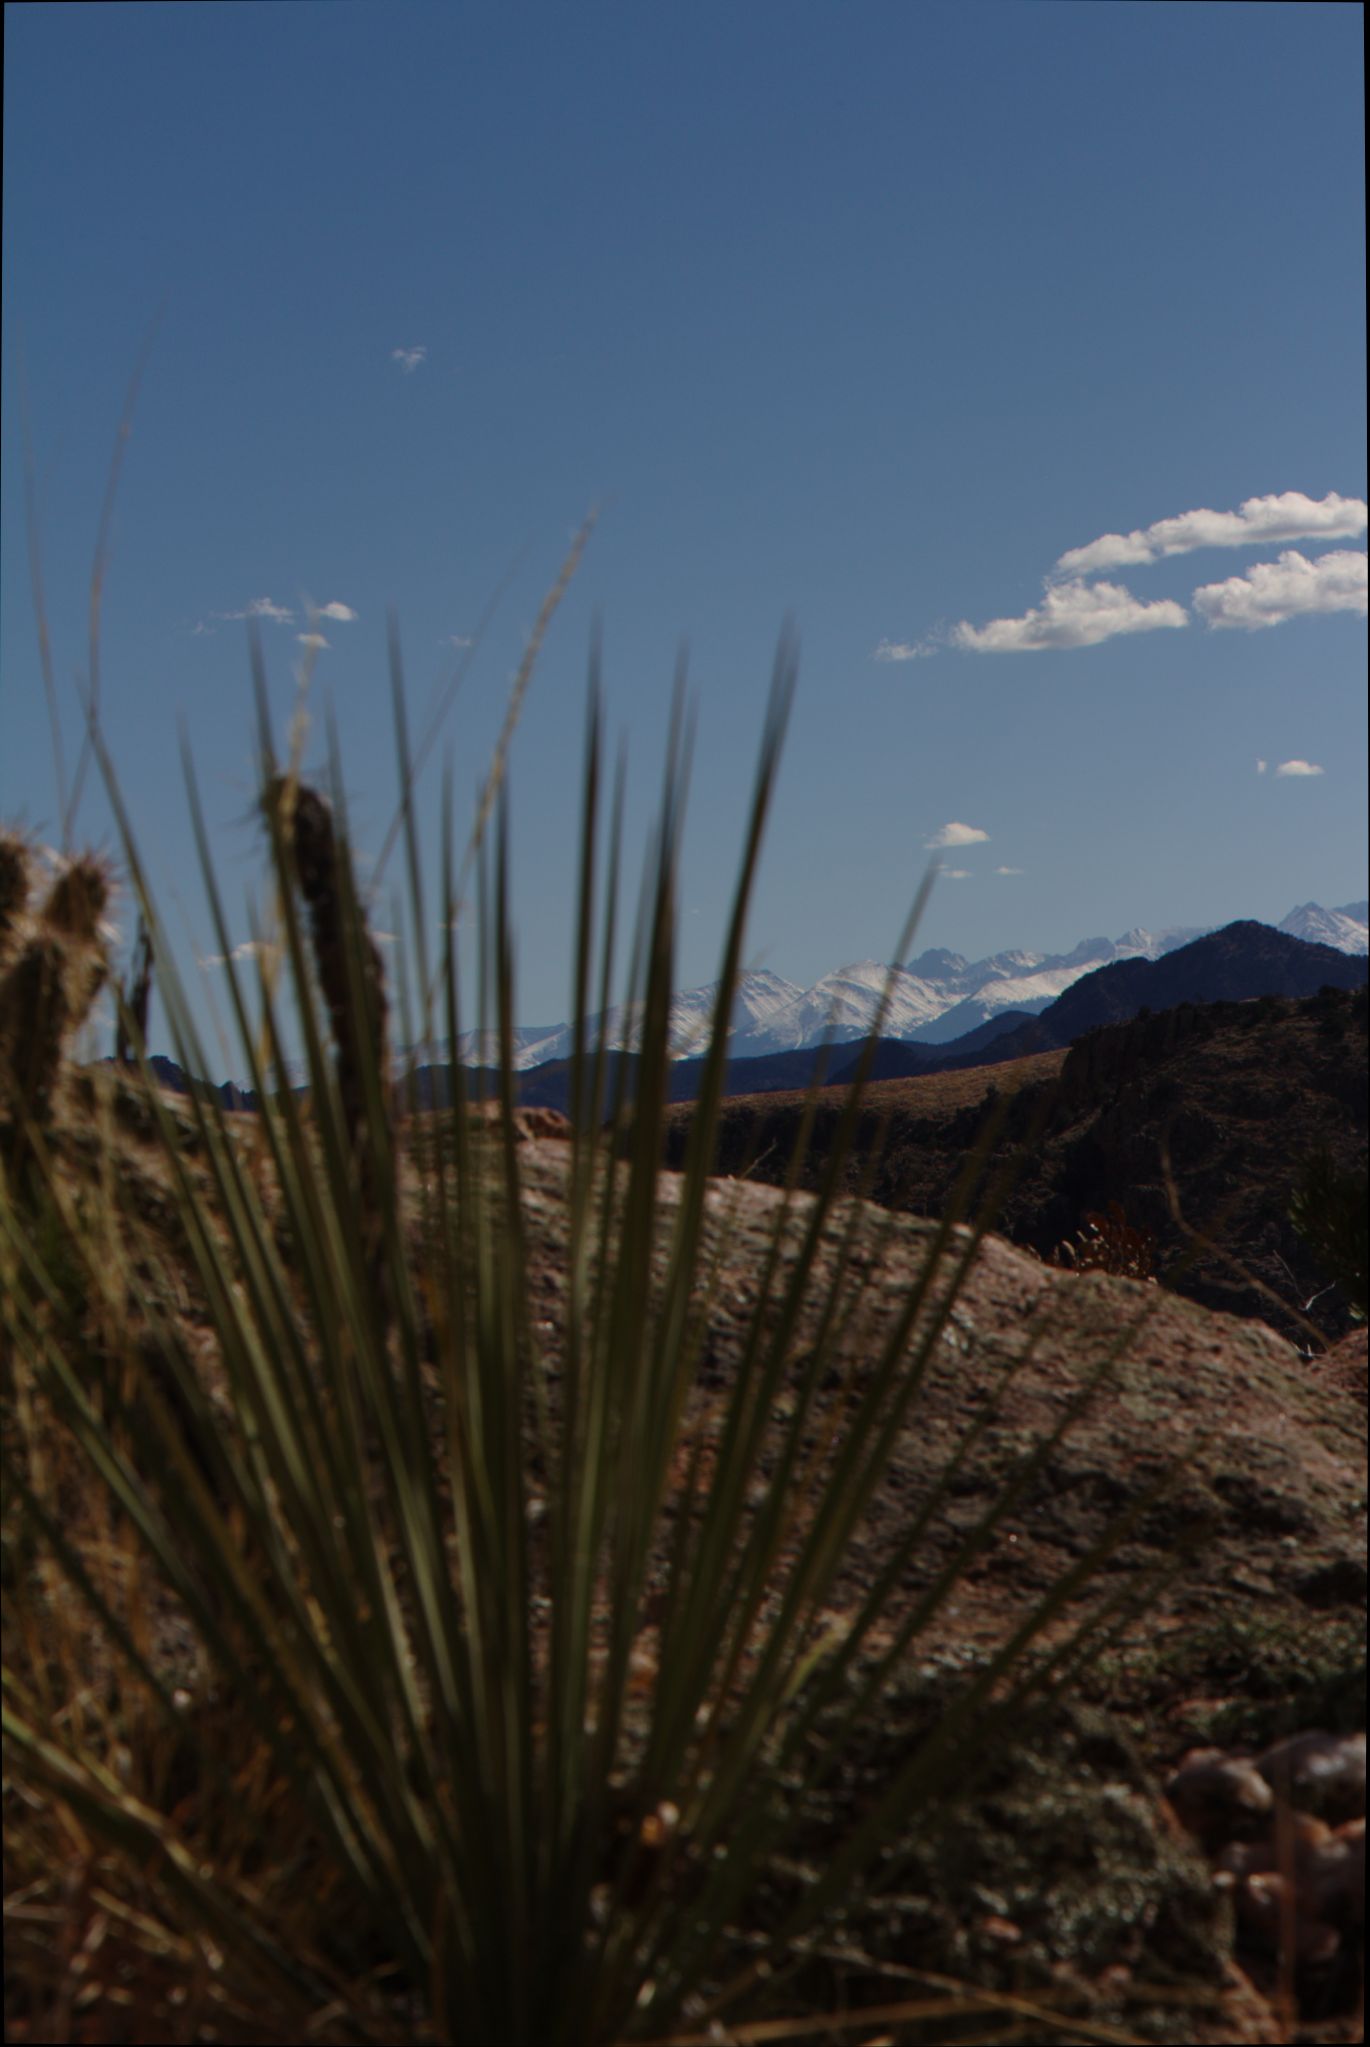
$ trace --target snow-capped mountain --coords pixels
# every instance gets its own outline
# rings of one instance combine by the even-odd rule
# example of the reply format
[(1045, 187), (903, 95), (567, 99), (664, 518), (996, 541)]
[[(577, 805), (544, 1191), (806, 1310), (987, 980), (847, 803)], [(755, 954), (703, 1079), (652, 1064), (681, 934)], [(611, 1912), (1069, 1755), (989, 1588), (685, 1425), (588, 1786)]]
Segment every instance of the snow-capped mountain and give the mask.
[[(565, 1055), (562, 1049), (564, 1041), (569, 1051), (569, 1031), (565, 1024), (515, 1027), (512, 1033), (515, 1069), (522, 1070)], [(485, 1033), (470, 1031), (462, 1033), (457, 1041), (459, 1056), (464, 1063), (493, 1065), (499, 1061), (499, 1034), (493, 1030)]]
[[(1172, 927), (1154, 933), (1136, 926), (1115, 940), (1099, 937), (1082, 941), (1066, 955), (1046, 955), (1017, 950), (1001, 953), (973, 965), (965, 962), (955, 979), (964, 992), (953, 1005), (943, 1008), (927, 1025), (906, 1035), (919, 1041), (945, 1044), (1008, 1010), (1038, 1014), (1083, 975), (1114, 961), (1135, 958), (1155, 959), (1201, 936), (1203, 927)], [(910, 971), (916, 971), (921, 962), (913, 962)]]
[(878, 962), (861, 962), (833, 972), (733, 1040), (731, 1056), (743, 1058), (801, 1049), (824, 1041), (849, 1042), (864, 1037), (871, 1027), (888, 980), (890, 998), (881, 1026), (881, 1036), (910, 1042), (947, 1043), (1005, 1010), (1039, 1013), (1084, 974), (1118, 959), (1155, 958), (1201, 935), (1197, 929), (1177, 928), (1154, 933), (1135, 928), (1117, 940), (1090, 938), (1062, 956), (1013, 949), (973, 963), (943, 948), (930, 949), (894, 972)]
[[(1119, 961), (1160, 958), (1204, 935), (1211, 927), (1133, 928), (1116, 939), (1090, 937), (1062, 955), (1013, 948), (974, 962), (946, 948), (931, 948), (894, 970), (870, 960), (842, 966), (806, 990), (765, 969), (742, 975), (735, 995), (729, 1057), (743, 1059), (862, 1039), (873, 1024), (888, 980), (890, 994), (881, 1027), (882, 1037), (943, 1045), (1008, 1011), (1040, 1014), (1082, 976)], [(1293, 909), (1278, 928), (1287, 934), (1356, 955), (1370, 950), (1365, 901), (1329, 911), (1312, 902)], [(672, 1047), (677, 1057), (700, 1055), (707, 1049), (717, 995), (717, 983), (678, 994), (672, 1009)], [(515, 1030), (515, 1066), (521, 1071), (572, 1056), (573, 1036), (569, 1023)], [(636, 1039), (635, 1016), (625, 1004), (589, 1020), (592, 1043), (601, 1033), (609, 1049), (632, 1049)], [(498, 1041), (471, 1031), (459, 1041), (459, 1056), (467, 1064), (492, 1064), (498, 1059)]]
[(731, 1057), (745, 1058), (816, 1045), (829, 1037), (835, 1044), (865, 1037), (879, 1009), (882, 995), (889, 982), (889, 1000), (881, 1027), (885, 1035), (902, 1038), (915, 1036), (947, 1006), (937, 985), (912, 973), (865, 960), (829, 973), (808, 990), (795, 989), (791, 998), (735, 1038), (730, 1048)]
[(1291, 911), (1278, 927), (1281, 931), (1310, 942), (1323, 943), (1352, 954), (1360, 954), (1370, 952), (1370, 901), (1362, 900), (1329, 911), (1314, 903), (1304, 904)]
[[(765, 969), (742, 975), (735, 990), (731, 1022), (734, 1034), (749, 1033), (763, 1026), (766, 1019), (805, 993), (798, 986)], [(717, 982), (676, 995), (671, 1009), (671, 1040), (673, 1054), (681, 1058), (704, 1053), (709, 1042), (717, 996)], [(523, 1070), (554, 1060), (571, 1058), (574, 1048), (574, 1034), (570, 1023), (555, 1026), (519, 1029), (514, 1032), (515, 1068)], [(618, 1005), (589, 1019), (591, 1043), (602, 1034), (609, 1049), (633, 1049), (638, 1039), (637, 1011), (626, 1005)], [(468, 1032), (459, 1039), (459, 1056), (469, 1064), (489, 1064), (498, 1060), (498, 1036), (493, 1033)]]

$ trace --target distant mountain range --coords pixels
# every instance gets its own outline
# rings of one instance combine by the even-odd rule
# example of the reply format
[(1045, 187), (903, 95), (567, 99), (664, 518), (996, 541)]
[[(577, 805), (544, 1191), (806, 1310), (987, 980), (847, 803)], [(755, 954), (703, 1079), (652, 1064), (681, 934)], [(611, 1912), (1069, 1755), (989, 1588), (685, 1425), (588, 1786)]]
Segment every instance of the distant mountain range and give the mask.
[[(1105, 966), (1155, 961), (1205, 936), (1212, 927), (1175, 927), (1154, 931), (1134, 927), (1115, 940), (1090, 937), (1063, 955), (1011, 949), (973, 963), (946, 948), (928, 949), (893, 972), (879, 962), (863, 961), (836, 969), (806, 990), (765, 969), (741, 977), (733, 1006), (730, 1057), (741, 1061), (864, 1040), (872, 1027), (888, 980), (888, 1005), (881, 1027), (881, 1038), (913, 1044), (970, 1050), (966, 1035), (1007, 1015), (1017, 1020), (1044, 1012), (1074, 984)], [(1293, 909), (1277, 928), (1288, 936), (1351, 955), (1370, 953), (1370, 902), (1360, 900), (1329, 911), (1312, 902)], [(708, 1043), (716, 997), (716, 983), (678, 994), (672, 1012), (673, 1048), (679, 1060), (702, 1054)], [(574, 1045), (570, 1023), (515, 1030), (515, 1066), (523, 1071), (570, 1058)], [(614, 1050), (634, 1049), (636, 1017), (622, 1004), (589, 1020), (589, 1035)], [(458, 1055), (467, 1065), (494, 1064), (498, 1046), (469, 1032), (458, 1041)]]
[[(1278, 928), (1247, 921), (1197, 934), (1190, 930), (1130, 931), (1117, 940), (1087, 939), (1064, 956), (1012, 951), (973, 964), (944, 949), (928, 950), (897, 970), (870, 1076), (877, 1079), (993, 1064), (1066, 1045), (1098, 1027), (1180, 1004), (1314, 995), (1321, 987), (1353, 988), (1366, 982), (1370, 949), (1370, 904), (1362, 900), (1330, 911), (1310, 902), (1290, 912)], [(744, 975), (735, 1002), (724, 1090), (730, 1095), (806, 1088), (813, 1080), (832, 1082), (852, 1078), (890, 970), (869, 961), (837, 971), (805, 991), (767, 971)], [(572, 1029), (565, 1025), (514, 1033), (521, 1102), (567, 1109), (571, 1088)], [(676, 1055), (670, 1081), (672, 1100), (691, 1100), (701, 1077), (716, 988), (708, 986), (679, 995), (673, 1009)], [(620, 1067), (635, 1065), (630, 1014), (621, 1007), (605, 1014), (606, 1087), (612, 1099)], [(158, 1056), (150, 1062), (163, 1084), (183, 1092), (204, 1087), (231, 1109), (255, 1108), (255, 1096), (236, 1083), (192, 1083), (171, 1060)], [(417, 1065), (419, 1101), (435, 1106), (450, 1098), (450, 1068), (441, 1060)], [(472, 1092), (486, 1092), (494, 1085), (475, 1033), (458, 1041)], [(599, 1018), (591, 1018), (589, 1036), (595, 1042)]]
[[(1242, 1002), (1261, 997), (1307, 997), (1326, 986), (1352, 990), (1366, 982), (1370, 964), (1365, 952), (1352, 953), (1253, 922), (1237, 922), (1156, 957), (1120, 958), (1078, 976), (1064, 993), (1036, 1014), (1005, 1010), (952, 1041), (942, 1043), (881, 1037), (874, 1049), (870, 1079), (894, 1078), (999, 1063), (1067, 1045), (1100, 1026), (1186, 1003)], [(863, 1054), (849, 1041), (728, 1059), (723, 1090), (730, 1096), (802, 1090), (815, 1083), (851, 1081)], [(573, 1077), (571, 1060), (558, 1058), (520, 1074), (519, 1099), (523, 1104), (569, 1110)], [(632, 1096), (636, 1054), (617, 1050), (606, 1061), (605, 1098), (589, 1112), (597, 1119), (615, 1097), (625, 1062), (624, 1091)], [(706, 1060), (699, 1056), (677, 1058), (668, 1081), (671, 1101), (689, 1101), (697, 1093)], [(449, 1100), (450, 1067), (422, 1066), (417, 1075), (420, 1102), (435, 1106)], [(467, 1065), (467, 1086), (475, 1093), (492, 1092), (496, 1083), (491, 1069)]]

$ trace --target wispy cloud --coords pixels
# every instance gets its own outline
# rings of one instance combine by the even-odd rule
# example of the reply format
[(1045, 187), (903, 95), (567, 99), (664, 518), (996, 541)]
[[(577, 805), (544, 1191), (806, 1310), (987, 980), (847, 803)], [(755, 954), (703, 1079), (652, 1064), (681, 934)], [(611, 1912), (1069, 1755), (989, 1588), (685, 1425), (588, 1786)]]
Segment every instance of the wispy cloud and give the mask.
[(305, 647), (317, 650), (327, 650), (330, 644), (324, 635), (316, 632), (305, 632), (296, 634), (296, 641)]
[(441, 637), (438, 644), (461, 649), (468, 648), (474, 644), (473, 636), (454, 633)]
[(956, 881), (973, 878), (970, 870), (948, 868), (941, 870), (940, 878), (945, 880)]
[(893, 663), (903, 663), (925, 657), (936, 651), (932, 645), (926, 642), (916, 643), (898, 642), (883, 638), (873, 651), (872, 658), (878, 661)]
[(223, 967), (231, 956), (233, 962), (243, 962), (258, 956), (269, 956), (276, 948), (264, 941), (246, 940), (235, 946), (229, 956), (215, 954), (199, 958), (198, 963), (201, 968)]
[(986, 831), (964, 823), (953, 821), (946, 824), (925, 842), (925, 847), (930, 850), (955, 846), (963, 846), (985, 842), (990, 838)]
[(1278, 777), (1306, 777), (1321, 776), (1324, 772), (1322, 767), (1304, 760), (1296, 758), (1278, 764), (1275, 772)]
[(1280, 624), (1296, 616), (1319, 613), (1349, 612), (1367, 615), (1367, 555), (1351, 550), (1339, 550), (1311, 559), (1292, 548), (1280, 554), (1277, 561), (1257, 564), (1245, 575), (1198, 587), (1193, 596), (1194, 609), (1211, 627), (1256, 630)]
[(1094, 645), (1116, 636), (1163, 628), (1182, 628), (1189, 623), (1184, 607), (1168, 599), (1145, 603), (1122, 586), (1105, 582), (1090, 585), (1078, 580), (1047, 587), (1041, 605), (1016, 618), (996, 619), (979, 628), (963, 621), (952, 629), (952, 643), (967, 651), (994, 653), (1076, 648)]
[(1021, 868), (1002, 865), (995, 868), (994, 873), (1000, 876), (1016, 876), (1021, 875), (1025, 872)]
[(210, 613), (210, 617), (224, 621), (242, 620), (255, 618), (282, 625), (294, 623), (296, 613), (290, 608), (277, 604), (267, 596), (251, 599), (243, 608), (231, 611)]
[(425, 361), (428, 353), (427, 347), (422, 344), (408, 348), (398, 347), (392, 349), (391, 357), (400, 367), (403, 374), (410, 375)]
[(1265, 775), (1268, 770), (1268, 762), (1263, 758), (1258, 758), (1256, 762), (1256, 771), (1258, 775)]
[(1203, 548), (1267, 544), (1309, 538), (1353, 537), (1366, 529), (1368, 508), (1364, 501), (1345, 498), (1334, 492), (1317, 501), (1298, 491), (1247, 499), (1236, 511), (1220, 512), (1200, 508), (1125, 534), (1110, 533), (1061, 555), (1053, 574), (1066, 579), (1124, 566), (1145, 563)]
[[(296, 621), (296, 611), (267, 597), (257, 597), (237, 610), (212, 612), (209, 616), (212, 620), (226, 622), (256, 619), (279, 625), (293, 625)], [(317, 609), (306, 602), (305, 608), (312, 626), (322, 619), (342, 623), (355, 622), (358, 616), (355, 610), (339, 600), (334, 600)], [(212, 636), (216, 627), (202, 620), (192, 628), (192, 636)], [(304, 644), (327, 645), (312, 634), (301, 633), (295, 636)]]

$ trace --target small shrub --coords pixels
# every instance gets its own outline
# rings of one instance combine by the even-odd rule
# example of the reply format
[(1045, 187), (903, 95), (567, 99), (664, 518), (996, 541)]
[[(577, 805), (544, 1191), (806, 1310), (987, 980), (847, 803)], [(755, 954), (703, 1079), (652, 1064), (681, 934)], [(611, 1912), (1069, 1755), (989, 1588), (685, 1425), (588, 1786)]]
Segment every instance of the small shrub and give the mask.
[(1151, 1282), (1155, 1280), (1157, 1242), (1152, 1232), (1129, 1224), (1120, 1202), (1111, 1203), (1106, 1214), (1087, 1212), (1074, 1240), (1064, 1241), (1052, 1255), (1051, 1263), (1063, 1269), (1097, 1272)]
[(1370, 1176), (1364, 1168), (1343, 1173), (1339, 1171), (1326, 1147), (1309, 1156), (1287, 1213), (1314, 1261), (1330, 1281), (1341, 1287), (1348, 1300), (1353, 1319), (1364, 1323), (1367, 1312), (1367, 1266), (1370, 1261)]

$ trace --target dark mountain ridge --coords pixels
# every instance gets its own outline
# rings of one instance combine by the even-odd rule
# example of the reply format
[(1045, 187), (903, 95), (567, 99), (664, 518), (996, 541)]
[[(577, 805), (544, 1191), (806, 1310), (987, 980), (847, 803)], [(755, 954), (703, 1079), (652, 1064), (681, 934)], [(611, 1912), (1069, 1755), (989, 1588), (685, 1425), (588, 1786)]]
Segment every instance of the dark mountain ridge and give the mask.
[[(173, 1093), (206, 1101), (216, 1099), (225, 1110), (240, 1112), (254, 1112), (258, 1106), (258, 1097), (255, 1091), (243, 1088), (234, 1082), (212, 1083), (188, 1074), (173, 1060), (164, 1054), (150, 1054), (147, 1063), (159, 1086)], [(115, 1065), (117, 1061), (107, 1058), (98, 1063), (102, 1066)]]
[[(1034, 1020), (995, 1040), (990, 1057), (996, 1063), (1027, 1050), (1050, 1049), (1072, 1043), (1085, 1032), (1133, 1018), (1144, 1008), (1163, 1011), (1182, 1003), (1242, 1002), (1269, 996), (1299, 998), (1315, 995), (1322, 986), (1351, 990), (1367, 982), (1368, 959), (1299, 939), (1250, 919), (1221, 928), (1159, 959), (1115, 962), (1080, 979)], [(1029, 1042), (1039, 1032), (1041, 1042)]]
[[(1138, 959), (1110, 963), (1079, 979), (1037, 1016), (1017, 1020), (1008, 1012), (938, 1050), (936, 1062), (901, 1061), (900, 1053), (919, 1052), (922, 1047), (882, 1044), (877, 1061), (878, 1077), (999, 1063), (1072, 1044), (1086, 1032), (1131, 1019), (1144, 1009), (1165, 1010), (1182, 1003), (1239, 1002), (1270, 996), (1297, 998), (1314, 995), (1322, 986), (1350, 989), (1366, 984), (1369, 963), (1364, 955), (1349, 955), (1327, 945), (1305, 941), (1253, 920), (1240, 920), (1154, 960)], [(835, 1083), (852, 1078), (851, 1063), (834, 1075)]]

